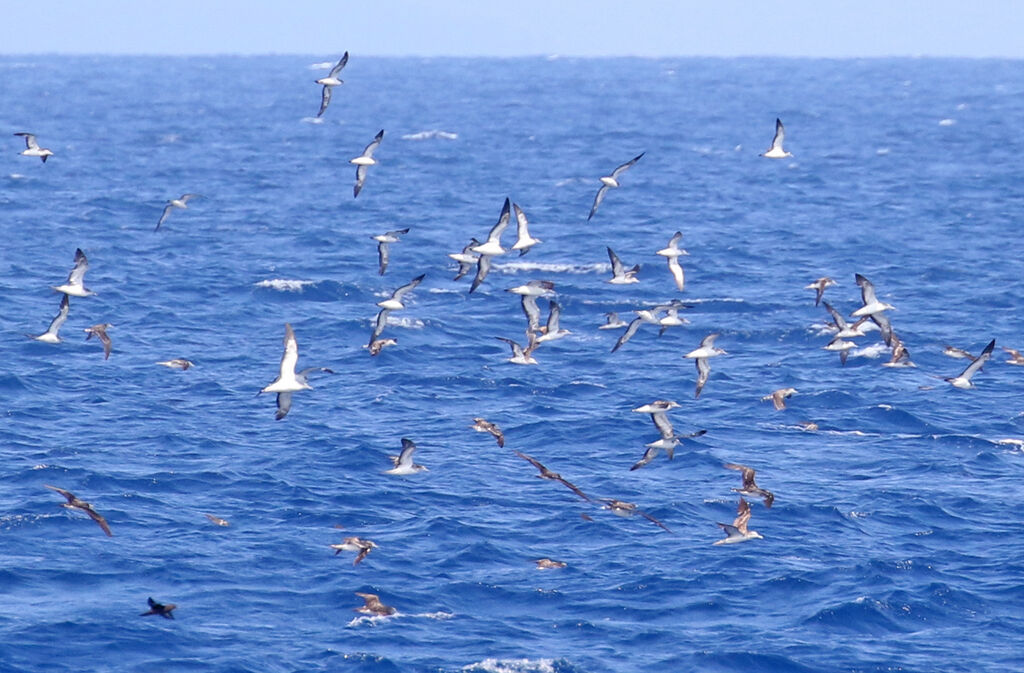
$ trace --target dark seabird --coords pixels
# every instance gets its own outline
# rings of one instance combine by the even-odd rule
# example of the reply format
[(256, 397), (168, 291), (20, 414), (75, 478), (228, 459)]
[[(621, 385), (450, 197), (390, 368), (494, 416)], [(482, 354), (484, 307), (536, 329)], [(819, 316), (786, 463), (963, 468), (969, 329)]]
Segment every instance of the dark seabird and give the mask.
[(793, 155), (783, 149), (783, 145), (785, 134), (784, 127), (780, 119), (777, 118), (775, 134), (772, 141), (771, 147), (761, 155), (763, 157), (777, 159), (791, 157)]
[(146, 612), (140, 614), (140, 616), (158, 615), (168, 619), (174, 619), (172, 612), (177, 608), (177, 604), (164, 604), (158, 603), (149, 597), (147, 601), (150, 609)]
[(750, 505), (741, 497), (739, 503), (737, 516), (732, 524), (717, 523), (726, 532), (726, 537), (713, 543), (713, 545), (718, 545), (738, 543), (753, 539), (764, 539), (757, 531), (748, 530), (747, 525), (751, 515)]
[(368, 347), (370, 355), (375, 356), (379, 354), (385, 347), (397, 345), (397, 338), (389, 338), (379, 339), (379, 338), (371, 341)]
[(702, 340), (699, 348), (685, 355), (684, 358), (695, 359), (698, 376), (696, 385), (695, 398), (699, 398), (701, 392), (708, 379), (710, 372), (709, 358), (718, 355), (727, 354), (725, 350), (713, 346), (715, 340), (720, 334), (714, 333), (707, 336)]
[(543, 242), (539, 239), (534, 238), (529, 234), (528, 227), (528, 222), (524, 213), (518, 204), (512, 204), (517, 221), (517, 240), (511, 249), (520, 251), (520, 256), (525, 255), (533, 245)]
[(353, 562), (353, 566), (357, 565), (366, 558), (370, 552), (378, 547), (374, 542), (356, 537), (346, 537), (341, 544), (333, 544), (329, 546), (335, 550), (335, 556), (344, 551), (356, 552), (357, 554)]
[(154, 230), (157, 231), (169, 216), (174, 209), (187, 209), (187, 204), (189, 200), (200, 196), (199, 194), (187, 193), (178, 198), (167, 201), (162, 213)]
[(69, 294), (63, 294), (58, 313), (52, 320), (45, 332), (37, 336), (27, 335), (31, 338), (37, 341), (54, 344), (62, 342), (59, 336), (59, 331), (67, 319), (69, 311)]
[(401, 438), (402, 450), (398, 456), (389, 456), (393, 463), (394, 467), (384, 472), (385, 474), (400, 475), (411, 475), (421, 471), (425, 471), (428, 469), (422, 465), (414, 464), (412, 456), (417, 447), (412, 441), (407, 438)]
[(386, 616), (395, 615), (396, 609), (390, 606), (384, 605), (380, 600), (378, 595), (367, 593), (355, 592), (355, 594), (364, 600), (365, 605), (355, 608), (354, 611), (367, 615)]
[(203, 515), (212, 523), (218, 526), (225, 527), (231, 526), (227, 520), (217, 516), (209, 514)]
[(786, 407), (786, 399), (798, 392), (794, 387), (778, 389), (760, 399), (763, 401), (772, 401), (775, 410), (784, 410)]
[(538, 478), (547, 479), (560, 482), (580, 497), (589, 502), (593, 500), (573, 484), (547, 468), (537, 460), (528, 455), (518, 451), (513, 451), (516, 455), (530, 463), (540, 471)]
[(330, 71), (329, 76), (315, 80), (315, 83), (323, 85), (321, 105), (317, 117), (321, 117), (330, 103), (333, 87), (343, 84), (345, 82), (337, 77), (337, 76), (347, 63), (350, 54), (346, 51), (340, 60)]
[(504, 435), (500, 428), (495, 424), (488, 421), (486, 419), (477, 417), (473, 419), (474, 423), (471, 427), (478, 432), (485, 432), (494, 436), (499, 447), (504, 447)]
[[(289, 412), (292, 405), (292, 392), (286, 391), (277, 393), (276, 403), (277, 409), (275, 413), (275, 420), (282, 420)], [(308, 386), (308, 376), (314, 372), (321, 372), (333, 374), (333, 370), (323, 367), (310, 367), (297, 372), (295, 376), (297, 381)]]
[(766, 508), (770, 508), (774, 501), (774, 495), (769, 491), (759, 488), (755, 481), (755, 470), (744, 465), (731, 463), (727, 463), (722, 466), (728, 469), (741, 471), (742, 487), (738, 489), (734, 488), (733, 491), (749, 497), (759, 497), (763, 498)]
[(976, 356), (963, 349), (954, 346), (946, 345), (943, 351), (943, 354), (956, 359), (967, 359), (972, 361), (976, 359)]
[(911, 360), (908, 351), (903, 343), (895, 333), (891, 333), (891, 359), (887, 362), (883, 363), (883, 366), (894, 368), (901, 367), (917, 367)]
[(84, 275), (89, 268), (89, 264), (85, 255), (80, 248), (76, 250), (74, 258), (74, 266), (65, 284), (53, 287), (54, 290), (71, 296), (84, 297), (96, 294), (84, 287)]
[(44, 485), (48, 489), (55, 491), (59, 493), (66, 498), (67, 502), (59, 506), (70, 509), (78, 509), (84, 512), (97, 523), (108, 537), (112, 537), (112, 532), (107, 522), (104, 517), (95, 511), (90, 503), (81, 500), (69, 491), (54, 486)]
[(367, 145), (361, 155), (349, 161), (357, 166), (356, 181), (354, 188), (354, 197), (357, 197), (361, 190), (365, 181), (368, 167), (377, 163), (373, 158), (373, 154), (379, 146), (384, 135), (384, 131), (382, 128), (371, 142)]
[(32, 157), (39, 157), (44, 164), (48, 157), (55, 154), (49, 149), (39, 147), (35, 134), (24, 132), (13, 133), (13, 135), (22, 137), (26, 143), (26, 149), (19, 153), (20, 155)]
[(83, 329), (87, 334), (86, 340), (90, 340), (94, 335), (100, 340), (104, 349), (105, 359), (108, 359), (112, 349), (112, 342), (106, 332), (106, 330), (114, 326), (108, 323), (102, 323)]
[(371, 238), (378, 242), (379, 275), (384, 275), (388, 265), (389, 259), (389, 244), (394, 243), (399, 241), (399, 236), (409, 233), (409, 228), (404, 228), (406, 229), (389, 231), (383, 234), (372, 236)]
[(567, 564), (563, 562), (557, 561), (547, 558), (537, 559), (536, 564), (538, 569), (558, 569), (565, 568)]
[(621, 517), (629, 517), (638, 514), (670, 533), (672, 532), (667, 526), (651, 515), (639, 509), (636, 504), (614, 499), (603, 498), (602, 501), (606, 503), (602, 508), (610, 510), (614, 514)]
[(636, 275), (640, 269), (640, 265), (638, 264), (627, 270), (623, 263), (610, 247), (606, 247), (612, 268), (613, 277), (606, 282), (613, 284), (632, 284), (640, 282)]
[(995, 346), (995, 341), (993, 338), (977, 358), (969, 364), (962, 373), (955, 377), (944, 379), (956, 388), (967, 389), (975, 387), (971, 380), (975, 373), (980, 370), (985, 363), (991, 356)]
[(1014, 365), (1024, 365), (1024, 354), (1014, 349), (1006, 347), (1001, 347), (1010, 357), (1010, 359), (1006, 360), (1006, 363)]
[(620, 186), (618, 179), (620, 175), (631, 167), (644, 156), (645, 152), (625, 163), (619, 166), (612, 172), (610, 176), (604, 176), (600, 178), (602, 185), (599, 189), (596, 195), (588, 218), (589, 222), (596, 212), (600, 204), (605, 197), (607, 191), (611, 188), (616, 188)]
[(837, 285), (836, 281), (829, 277), (821, 277), (808, 285), (803, 289), (812, 289), (816, 291), (816, 295), (815, 306), (818, 306), (822, 300), (823, 294), (826, 288)]

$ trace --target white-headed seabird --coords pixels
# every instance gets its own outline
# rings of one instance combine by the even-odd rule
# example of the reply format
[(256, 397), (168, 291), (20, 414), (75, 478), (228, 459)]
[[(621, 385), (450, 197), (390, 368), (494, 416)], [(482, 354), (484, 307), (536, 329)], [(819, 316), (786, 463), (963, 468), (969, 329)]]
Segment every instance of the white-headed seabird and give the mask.
[(44, 164), (48, 157), (55, 154), (49, 149), (39, 147), (35, 134), (24, 132), (19, 132), (12, 135), (23, 137), (26, 143), (26, 149), (19, 153), (21, 155), (31, 157), (39, 157)]
[(503, 337), (494, 337), (508, 344), (512, 351), (512, 357), (506, 360), (512, 364), (529, 365), (535, 365), (539, 363), (531, 356), (539, 345), (536, 334), (531, 331), (527, 331), (528, 346), (524, 348), (518, 343), (510, 339)]
[(785, 134), (784, 127), (780, 119), (777, 118), (775, 134), (772, 141), (771, 147), (761, 155), (762, 157), (778, 159), (794, 156), (783, 149), (783, 145)]
[(611, 351), (613, 353), (615, 352), (635, 335), (641, 324), (646, 323), (660, 325), (660, 321), (655, 315), (656, 309), (641, 309), (635, 311), (637, 317), (628, 324), (626, 329), (616, 342)]
[[(275, 416), (275, 420), (281, 420), (289, 413), (292, 403), (292, 392), (283, 391), (277, 393), (276, 403), (277, 409)], [(308, 367), (296, 373), (295, 377), (297, 381), (308, 386), (308, 376), (315, 372), (322, 372), (332, 374), (335, 372), (327, 367)]]
[(394, 243), (399, 241), (399, 236), (409, 233), (409, 228), (404, 228), (406, 229), (389, 231), (383, 234), (375, 235), (370, 238), (378, 242), (379, 275), (384, 275), (389, 262), (389, 244)]
[(616, 329), (627, 326), (626, 322), (620, 319), (617, 312), (609, 312), (604, 314), (606, 318), (606, 322), (598, 327), (599, 330), (603, 330)]
[(695, 398), (699, 398), (701, 392), (709, 377), (710, 369), (709, 358), (719, 355), (728, 354), (725, 350), (713, 346), (715, 340), (720, 334), (714, 333), (705, 337), (701, 342), (699, 348), (692, 351), (684, 356), (684, 358), (695, 359), (698, 376), (696, 385)]
[(967, 389), (975, 387), (971, 380), (975, 373), (980, 370), (991, 356), (995, 346), (995, 341), (993, 338), (976, 359), (969, 364), (962, 373), (955, 377), (944, 379), (956, 388)]
[(895, 307), (887, 303), (881, 302), (877, 300), (874, 286), (868, 279), (861, 274), (857, 273), (855, 277), (857, 285), (861, 288), (863, 306), (851, 314), (852, 317), (860, 317), (880, 313), (886, 310), (893, 310)]
[(374, 153), (381, 143), (385, 131), (381, 129), (371, 142), (365, 148), (361, 155), (350, 160), (349, 162), (357, 166), (356, 179), (354, 187), (354, 198), (358, 196), (365, 182), (368, 166), (378, 163), (373, 158)]
[(651, 515), (638, 508), (636, 504), (614, 499), (602, 498), (601, 500), (606, 503), (602, 508), (610, 511), (616, 515), (625, 518), (638, 514), (670, 533), (672, 532), (666, 525)]
[(671, 238), (667, 247), (657, 251), (656, 254), (666, 257), (668, 262), (668, 267), (672, 275), (678, 290), (682, 292), (685, 286), (685, 275), (678, 258), (683, 255), (689, 254), (686, 250), (679, 247), (679, 243), (682, 237), (682, 233), (678, 230)]
[(839, 352), (841, 364), (845, 366), (848, 356), (850, 350), (857, 346), (854, 342), (839, 338), (833, 338), (823, 349), (831, 351)]
[(183, 358), (177, 358), (166, 361), (155, 362), (155, 364), (174, 369), (185, 370), (195, 367), (195, 363)]
[(160, 217), (154, 231), (157, 231), (166, 220), (174, 209), (187, 209), (187, 204), (189, 200), (200, 197), (200, 195), (191, 193), (187, 193), (176, 199), (172, 199), (167, 201)]
[(611, 284), (631, 284), (640, 282), (636, 275), (640, 269), (640, 265), (638, 264), (627, 270), (619, 258), (610, 247), (606, 247), (611, 264), (613, 276), (607, 282)]
[(837, 285), (836, 281), (829, 277), (821, 277), (808, 285), (803, 289), (812, 289), (816, 291), (815, 306), (818, 306), (822, 300), (823, 294), (826, 288)]
[(560, 321), (561, 307), (556, 301), (552, 300), (550, 302), (548, 319), (545, 326), (541, 328), (542, 333), (537, 339), (537, 343), (541, 343), (560, 339), (571, 333), (569, 329), (564, 329), (560, 327)]
[(297, 342), (291, 324), (285, 323), (284, 351), (280, 363), (279, 373), (276, 379), (261, 390), (259, 394), (266, 393), (291, 393), (312, 388), (305, 379), (300, 380), (295, 371), (298, 358)]
[(464, 247), (460, 253), (449, 253), (448, 256), (459, 264), (459, 268), (457, 274), (452, 280), (459, 280), (474, 266), (479, 262), (480, 255), (472, 252), (473, 248), (481, 244), (476, 238), (472, 238), (469, 244)]
[(753, 539), (764, 539), (757, 531), (748, 530), (747, 526), (751, 515), (750, 505), (741, 497), (739, 503), (737, 516), (732, 524), (717, 523), (726, 532), (726, 537), (713, 543), (713, 545), (718, 545), (738, 543)]
[(501, 235), (510, 222), (511, 204), (510, 199), (506, 197), (501, 213), (497, 222), (491, 229), (485, 242), (471, 248), (471, 252), (479, 254), (477, 262), (477, 272), (470, 288), (470, 293), (474, 292), (480, 285), (489, 273), (492, 257), (504, 254), (507, 250), (501, 246)]
[(631, 167), (636, 163), (644, 156), (645, 152), (624, 163), (619, 166), (608, 176), (604, 176), (600, 178), (602, 185), (599, 189), (596, 195), (590, 212), (587, 218), (589, 222), (596, 212), (600, 204), (605, 197), (607, 191), (611, 188), (616, 188), (620, 186), (618, 179), (620, 175)]
[(421, 471), (427, 471), (426, 467), (413, 463), (413, 454), (417, 447), (412, 441), (407, 438), (401, 438), (402, 450), (398, 456), (389, 456), (392, 461), (394, 466), (392, 469), (384, 471), (385, 474), (400, 475), (411, 475)]
[(395, 290), (390, 298), (377, 303), (378, 306), (389, 311), (401, 310), (406, 308), (402, 301), (402, 297), (411, 291), (421, 283), (426, 274), (422, 274), (408, 283)]
[(74, 266), (70, 273), (66, 282), (62, 285), (53, 287), (52, 289), (71, 296), (84, 297), (96, 294), (84, 286), (84, 276), (89, 267), (89, 263), (85, 255), (79, 247), (74, 255)]
[(1011, 357), (1005, 362), (1013, 365), (1024, 366), (1024, 354), (1015, 349), (1005, 347), (1001, 348)]
[(69, 312), (69, 294), (63, 294), (58, 313), (52, 320), (47, 329), (44, 333), (35, 336), (29, 335), (32, 339), (45, 343), (57, 344), (61, 342), (59, 335), (59, 331), (67, 319)]
[(320, 108), (317, 117), (321, 117), (330, 103), (333, 87), (343, 84), (345, 82), (337, 77), (337, 76), (347, 63), (350, 54), (346, 51), (339, 61), (330, 71), (329, 75), (323, 78), (317, 79), (315, 83), (322, 85), (322, 98)]

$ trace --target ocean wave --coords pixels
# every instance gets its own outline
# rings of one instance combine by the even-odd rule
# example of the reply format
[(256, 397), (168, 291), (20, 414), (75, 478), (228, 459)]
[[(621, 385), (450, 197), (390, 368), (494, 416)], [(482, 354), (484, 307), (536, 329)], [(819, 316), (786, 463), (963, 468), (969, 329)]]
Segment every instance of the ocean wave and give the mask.
[(387, 326), (391, 326), (414, 329), (422, 329), (425, 325), (424, 321), (420, 319), (404, 317), (396, 317), (388, 314), (386, 322)]
[(272, 289), (278, 291), (299, 292), (303, 291), (306, 286), (315, 286), (319, 281), (307, 280), (271, 279), (266, 279), (253, 284), (257, 287)]
[(480, 671), (486, 673), (555, 673), (555, 659), (539, 659), (533, 660), (524, 658), (520, 659), (501, 659), (489, 658), (466, 666), (460, 670), (467, 671)]
[(454, 140), (458, 138), (458, 134), (457, 133), (433, 129), (435, 130), (427, 130), (409, 134), (402, 135), (400, 139), (407, 140), (412, 140), (416, 141), (421, 140), (437, 139), (450, 140)]
[(610, 272), (611, 266), (606, 263), (584, 264), (586, 265), (574, 264), (541, 262), (523, 261), (515, 261), (492, 265), (492, 271), (505, 274), (511, 274), (536, 271), (548, 273), (564, 273), (581, 274)]

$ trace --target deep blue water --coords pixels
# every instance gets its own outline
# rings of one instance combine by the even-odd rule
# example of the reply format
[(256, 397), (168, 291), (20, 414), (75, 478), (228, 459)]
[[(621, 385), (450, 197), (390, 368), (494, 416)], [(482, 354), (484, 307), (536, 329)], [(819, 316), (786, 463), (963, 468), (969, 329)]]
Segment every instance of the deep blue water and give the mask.
[[(321, 124), (313, 123), (327, 56), (218, 58), (0, 57), (0, 316), (0, 401), (0, 669), (16, 673), (43, 671), (575, 671), (1007, 671), (1024, 669), (1023, 453), (1006, 439), (1024, 439), (1024, 368), (1006, 365), (1002, 345), (1021, 348), (1024, 62), (986, 60), (376, 59), (353, 56)], [(826, 274), (842, 283), (825, 294), (845, 314), (860, 305), (854, 272), (872, 279), (918, 368), (889, 369), (876, 331), (840, 366), (806, 284)], [(523, 258), (503, 257), (473, 296), (446, 256), (492, 227), (506, 195), (522, 205), (541, 244)], [(525, 321), (510, 287), (532, 279), (553, 280), (570, 337), (539, 347), (536, 367), (513, 366), (498, 336), (522, 340)], [(272, 396), (254, 394), (276, 376), (285, 322), (296, 329), (301, 366), (330, 366), (277, 422)], [(720, 465), (748, 463), (777, 498), (770, 511), (755, 499), (751, 524), (765, 539), (712, 547), (735, 512), (738, 475)], [(605, 312), (631, 310), (683, 298), (691, 324), (658, 336), (650, 325), (611, 355), (619, 330), (598, 331)], [(657, 435), (648, 417), (630, 409), (656, 399), (676, 400), (675, 428), (709, 432), (635, 472), (628, 469)], [(50, 323), (77, 246), (89, 256), (91, 298), (73, 299), (59, 346), (28, 341)], [(592, 495), (633, 501), (673, 529), (671, 535), (639, 517), (620, 519), (544, 479), (512, 450), (532, 455)], [(426, 278), (385, 332), (399, 343), (372, 359), (364, 348), (380, 297), (424, 272)], [(977, 352), (994, 337), (997, 353), (966, 392), (943, 382), (966, 364), (941, 354), (946, 343)], [(728, 354), (714, 359), (709, 383), (695, 401), (693, 363), (681, 357), (713, 331)], [(684, 233), (686, 290), (678, 293), (657, 251), (677, 229)], [(66, 512), (46, 483), (72, 490), (106, 516), (115, 535), (109, 539), (81, 512)], [(427, 471), (407, 478), (383, 475), (403, 436), (414, 440)], [(599, 177), (641, 151), (646, 154), (586, 223)], [(354, 158), (381, 127), (387, 131), (362, 193), (353, 200)], [(605, 246), (642, 268), (636, 285), (610, 286)], [(350, 534), (380, 545), (359, 567), (328, 548)], [(378, 276), (374, 234), (406, 227), (385, 276)], [(376, 593), (401, 614), (388, 619), (358, 618), (356, 591)], [(777, 116), (785, 121), (791, 160), (763, 160)], [(18, 131), (33, 131), (56, 155), (45, 164), (22, 156)], [(203, 195), (153, 233), (164, 202), (186, 191)], [(110, 360), (81, 330), (100, 321), (113, 323)], [(178, 605), (175, 621), (139, 617), (149, 596)], [(505, 428), (506, 448), (467, 427), (477, 415)], [(787, 385), (799, 390), (781, 413), (759, 398)], [(198, 364), (184, 373), (153, 365), (175, 356)], [(541, 556), (566, 562), (563, 570), (536, 570)]]

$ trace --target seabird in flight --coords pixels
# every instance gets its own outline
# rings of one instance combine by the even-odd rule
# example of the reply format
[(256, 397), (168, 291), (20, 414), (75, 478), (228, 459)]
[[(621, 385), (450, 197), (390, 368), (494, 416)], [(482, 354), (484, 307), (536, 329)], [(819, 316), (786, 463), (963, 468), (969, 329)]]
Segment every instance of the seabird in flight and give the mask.
[(695, 398), (699, 398), (701, 392), (708, 379), (710, 369), (709, 358), (719, 355), (727, 354), (725, 350), (713, 346), (715, 340), (720, 334), (714, 333), (705, 337), (701, 342), (699, 348), (692, 351), (684, 356), (686, 358), (695, 359), (698, 376), (696, 385)]
[(107, 334), (107, 329), (114, 326), (108, 323), (102, 323), (83, 329), (87, 334), (86, 340), (90, 340), (95, 335), (103, 345), (105, 360), (108, 359), (112, 349), (112, 344), (111, 340)]
[(681, 293), (684, 290), (685, 282), (684, 272), (679, 262), (679, 256), (690, 254), (684, 249), (679, 248), (679, 243), (682, 237), (682, 233), (678, 230), (671, 238), (667, 247), (656, 252), (656, 254), (666, 257), (668, 262), (668, 266), (676, 284), (677, 288)]
[(593, 500), (572, 483), (564, 479), (561, 475), (550, 470), (537, 460), (528, 455), (517, 450), (513, 453), (530, 463), (539, 470), (540, 474), (536, 475), (538, 478), (551, 480), (560, 482), (580, 497), (589, 502)]
[(742, 487), (738, 489), (734, 488), (733, 491), (748, 497), (759, 497), (763, 498), (766, 508), (771, 508), (774, 501), (774, 495), (769, 491), (759, 488), (755, 481), (755, 470), (744, 465), (731, 463), (727, 463), (722, 466), (728, 469), (740, 471), (742, 480)]
[(24, 132), (19, 132), (12, 135), (23, 137), (26, 143), (26, 149), (19, 153), (20, 155), (32, 157), (39, 157), (44, 164), (48, 157), (55, 154), (49, 149), (39, 147), (35, 134)]
[(383, 301), (377, 303), (378, 306), (389, 311), (401, 310), (406, 308), (402, 301), (402, 297), (411, 291), (421, 283), (426, 274), (422, 274), (415, 278), (407, 284), (402, 286), (395, 290), (391, 297)]
[(781, 159), (781, 158), (792, 157), (792, 154), (783, 149), (783, 145), (785, 134), (784, 127), (780, 119), (777, 118), (775, 134), (770, 148), (760, 156), (768, 158)]
[(620, 259), (610, 247), (606, 247), (612, 268), (613, 277), (606, 282), (613, 284), (632, 284), (640, 281), (635, 277), (641, 267), (638, 264), (627, 270)]
[(372, 236), (371, 238), (378, 242), (379, 275), (384, 275), (388, 265), (389, 259), (389, 244), (394, 243), (399, 241), (399, 236), (409, 233), (409, 228), (404, 228), (406, 229), (389, 231), (383, 234)]
[(93, 509), (91, 504), (80, 499), (72, 493), (64, 489), (48, 485), (43, 485), (47, 488), (57, 492), (64, 496), (67, 501), (59, 506), (70, 509), (78, 509), (84, 512), (97, 523), (108, 537), (112, 537), (112, 532), (105, 518)]
[(783, 410), (786, 408), (786, 404), (785, 400), (797, 392), (795, 388), (790, 387), (778, 389), (760, 399), (763, 401), (770, 401), (773, 403), (775, 410)]
[(520, 251), (520, 256), (525, 255), (533, 245), (543, 242), (539, 239), (534, 238), (529, 234), (528, 227), (528, 221), (524, 213), (518, 204), (512, 204), (517, 222), (517, 240), (511, 249)]
[(174, 209), (187, 209), (187, 204), (189, 200), (199, 197), (200, 195), (191, 193), (187, 193), (176, 199), (172, 199), (167, 201), (154, 231), (157, 231), (169, 216)]
[(449, 253), (448, 256), (459, 264), (459, 268), (457, 274), (452, 280), (459, 280), (474, 266), (478, 263), (480, 255), (473, 253), (472, 249), (481, 244), (476, 238), (472, 238), (469, 244), (466, 245), (460, 253)]
[(995, 346), (995, 341), (993, 338), (976, 359), (969, 364), (962, 373), (955, 377), (944, 379), (956, 388), (967, 389), (975, 387), (971, 380), (975, 373), (981, 369), (984, 364), (991, 356)]
[(818, 306), (821, 301), (826, 288), (837, 285), (836, 281), (829, 277), (821, 277), (808, 285), (803, 289), (812, 289), (816, 291), (816, 295), (815, 306)]
[(378, 595), (367, 593), (355, 592), (355, 594), (364, 600), (365, 605), (352, 609), (362, 614), (381, 616), (389, 616), (396, 614), (396, 609), (390, 606), (384, 605), (380, 600)]
[(718, 545), (738, 543), (753, 539), (764, 539), (757, 531), (748, 530), (747, 525), (751, 515), (750, 505), (741, 497), (739, 503), (737, 516), (732, 524), (717, 523), (726, 532), (726, 537), (713, 543), (713, 545)]
[(357, 197), (361, 190), (365, 181), (367, 172), (367, 167), (377, 163), (373, 158), (373, 154), (379, 146), (384, 135), (384, 131), (382, 128), (371, 142), (367, 145), (361, 155), (350, 160), (349, 162), (357, 166), (356, 181), (354, 188), (354, 197)]
[(483, 418), (478, 417), (473, 419), (474, 423), (471, 427), (478, 432), (485, 432), (494, 436), (499, 447), (504, 447), (504, 435), (500, 428), (495, 424)]
[(631, 167), (644, 156), (645, 152), (625, 163), (619, 166), (612, 172), (610, 176), (604, 176), (600, 178), (602, 185), (599, 189), (596, 195), (588, 218), (589, 222), (596, 212), (598, 207), (605, 197), (607, 191), (611, 188), (616, 188), (620, 186), (618, 179), (620, 175)]
[(860, 317), (880, 313), (886, 310), (893, 310), (895, 307), (887, 303), (881, 302), (877, 300), (874, 286), (867, 278), (858, 273), (855, 276), (857, 285), (861, 288), (862, 296), (863, 306), (852, 313), (851, 317)]
[(177, 605), (175, 604), (160, 604), (150, 597), (148, 599), (149, 611), (140, 614), (140, 616), (158, 615), (168, 619), (174, 619), (172, 612), (176, 609)]
[[(289, 413), (292, 403), (292, 392), (286, 391), (277, 393), (276, 403), (277, 409), (275, 416), (275, 420), (281, 420)], [(308, 384), (308, 376), (314, 372), (321, 372), (333, 374), (333, 370), (323, 367), (311, 367), (302, 370), (296, 373), (295, 377), (298, 382), (302, 384), (306, 384), (307, 388), (311, 388)]]
[(96, 294), (84, 286), (84, 276), (89, 267), (89, 263), (85, 255), (80, 248), (76, 250), (74, 258), (74, 266), (70, 273), (66, 282), (62, 285), (53, 287), (52, 289), (71, 296), (84, 297)]
[(539, 345), (536, 334), (531, 331), (527, 331), (528, 346), (524, 348), (519, 344), (513, 340), (502, 337), (494, 337), (510, 345), (512, 352), (512, 357), (508, 359), (509, 363), (524, 365), (535, 365), (539, 363), (532, 357), (532, 353)]
[(369, 540), (364, 540), (358, 537), (344, 537), (342, 544), (333, 544), (329, 546), (335, 550), (335, 556), (344, 551), (356, 552), (357, 554), (353, 562), (353, 566), (357, 565), (366, 558), (370, 552), (378, 547), (375, 543)]
[(384, 471), (385, 474), (400, 475), (411, 475), (421, 471), (427, 471), (427, 467), (413, 463), (413, 454), (417, 447), (412, 441), (407, 438), (401, 438), (402, 450), (398, 456), (388, 456), (392, 461), (394, 466), (392, 469)]
[(638, 514), (670, 533), (672, 532), (667, 526), (651, 515), (639, 509), (636, 504), (614, 499), (602, 498), (601, 500), (606, 503), (602, 508), (610, 511), (616, 515), (625, 518)]
[(317, 115), (318, 119), (324, 113), (330, 103), (333, 87), (343, 84), (345, 82), (337, 77), (340, 71), (344, 68), (348, 61), (349, 55), (347, 50), (340, 60), (330, 71), (329, 76), (315, 80), (315, 83), (323, 85), (321, 106)]
[(33, 339), (41, 342), (54, 344), (62, 342), (59, 336), (59, 331), (64, 323), (67, 319), (69, 311), (69, 294), (63, 294), (58, 313), (52, 320), (46, 331), (42, 334), (36, 336), (28, 335)]

